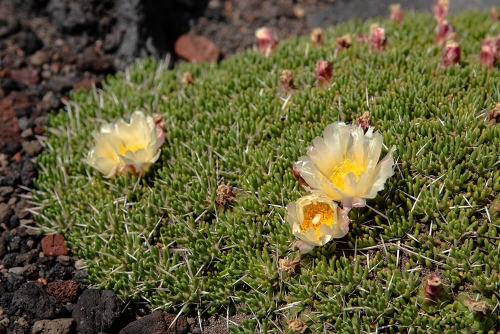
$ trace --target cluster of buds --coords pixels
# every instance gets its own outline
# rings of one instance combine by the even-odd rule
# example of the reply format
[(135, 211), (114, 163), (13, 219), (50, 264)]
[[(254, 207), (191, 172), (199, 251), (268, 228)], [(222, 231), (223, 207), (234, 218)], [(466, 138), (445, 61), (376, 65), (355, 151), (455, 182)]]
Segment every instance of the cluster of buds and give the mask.
[(449, 1), (447, 0), (438, 0), (438, 3), (433, 6), (434, 17), (438, 23), (439, 23), (446, 19), (448, 13), (449, 5)]
[(444, 45), (447, 41), (451, 40), (455, 40), (457, 38), (456, 35), (455, 30), (451, 24), (446, 20), (441, 20), (443, 21), (438, 22), (438, 24), (435, 31), (436, 32), (435, 45), (436, 43), (439, 47), (440, 46)]
[(488, 37), (483, 40), (480, 53), (480, 62), (483, 66), (487, 66), (489, 68), (493, 68), (497, 60), (497, 54), (498, 52), (497, 47), (497, 43), (494, 38)]
[(442, 66), (447, 67), (458, 64), (460, 61), (460, 45), (456, 42), (452, 40), (451, 40), (446, 43), (445, 51), (443, 55)]
[(394, 22), (400, 23), (403, 21), (404, 13), (402, 8), (400, 4), (398, 3), (390, 6), (390, 15), (389, 19)]
[(370, 47), (370, 53), (374, 50), (380, 51), (384, 51), (387, 44), (387, 40), (386, 36), (385, 29), (381, 27), (377, 24), (372, 24), (370, 27), (370, 33), (369, 37)]
[(312, 30), (310, 37), (311, 37), (311, 41), (314, 46), (319, 46), (323, 44), (323, 32), (321, 28), (316, 28)]
[(333, 77), (333, 70), (332, 65), (329, 61), (323, 60), (321, 60), (317, 62), (316, 68), (314, 72), (314, 74), (318, 81), (318, 85), (321, 87), (324, 87), (331, 84), (331, 81)]
[(350, 34), (346, 34), (336, 39), (336, 47), (339, 52), (352, 46), (352, 39)]
[(257, 45), (260, 51), (265, 54), (266, 57), (270, 57), (269, 56), (278, 43), (278, 39), (277, 35), (274, 30), (264, 27), (259, 29), (255, 32), (255, 36), (257, 41)]

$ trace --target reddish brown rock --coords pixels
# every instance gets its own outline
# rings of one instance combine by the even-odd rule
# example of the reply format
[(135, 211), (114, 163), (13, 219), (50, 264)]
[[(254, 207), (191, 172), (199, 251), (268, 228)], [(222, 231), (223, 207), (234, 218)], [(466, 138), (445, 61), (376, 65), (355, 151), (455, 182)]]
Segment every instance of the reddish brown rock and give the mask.
[(38, 70), (32, 69), (22, 69), (18, 70), (12, 69), (10, 73), (11, 78), (15, 80), (23, 83), (28, 86), (31, 86), (37, 84), (40, 80), (40, 78)]
[(53, 235), (48, 235), (43, 238), (41, 242), (42, 248), (43, 253), (47, 256), (54, 256), (67, 255), (69, 251), (65, 245), (65, 240), (63, 236), (55, 234), (51, 234)]
[(101, 82), (100, 80), (96, 78), (91, 78), (93, 79), (89, 79), (83, 80), (78, 82), (73, 85), (73, 91), (76, 91), (80, 89), (84, 89), (88, 91), (89, 91), (92, 89), (92, 85), (94, 85), (98, 88), (100, 88), (102, 87)]
[(75, 300), (79, 289), (79, 285), (76, 281), (72, 280), (60, 280), (49, 284), (46, 289), (46, 292), (50, 295), (58, 299), (63, 305), (67, 303), (71, 302)]
[(191, 62), (215, 62), (219, 60), (221, 56), (221, 51), (219, 47), (209, 40), (202, 36), (188, 35), (182, 35), (176, 41), (174, 49), (176, 54), (181, 57)]

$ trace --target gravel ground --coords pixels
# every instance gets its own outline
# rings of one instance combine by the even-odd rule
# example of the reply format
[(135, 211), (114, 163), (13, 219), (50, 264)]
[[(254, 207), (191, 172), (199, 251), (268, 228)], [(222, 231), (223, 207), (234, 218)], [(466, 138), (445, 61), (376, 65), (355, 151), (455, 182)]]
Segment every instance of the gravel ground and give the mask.
[[(326, 27), (353, 17), (388, 16), (390, 0), (339, 0), (335, 1), (295, 0), (259, 1), (214, 0), (208, 1), (176, 0), (163, 2), (128, 0), (1, 0), (0, 8), (0, 333), (202, 333), (228, 333), (226, 322), (240, 323), (247, 315), (237, 314), (227, 319), (225, 315), (179, 316), (175, 325), (167, 329), (177, 314), (151, 313), (147, 303), (123, 305), (111, 291), (97, 291), (85, 284), (85, 263), (65, 247), (63, 236), (42, 236), (33, 218), (33, 204), (29, 201), (36, 171), (33, 161), (42, 150), (46, 134), (44, 130), (45, 119), (50, 110), (62, 108), (71, 91), (99, 86), (106, 75), (123, 70), (137, 57), (161, 57), (174, 51), (174, 43), (181, 34), (188, 34), (188, 43), (194, 34), (207, 37), (190, 51), (185, 44), (178, 44), (178, 54), (188, 53), (194, 58), (207, 56), (198, 48), (212, 40), (216, 59), (227, 57), (254, 44), (254, 31), (264, 25), (275, 28), (281, 39), (295, 34), (308, 35), (313, 27)], [(498, 4), (498, 0), (453, 0), (449, 11), (457, 12), (470, 7), (488, 8)], [(431, 9), (433, 0), (416, 1), (402, 0), (401, 4), (406, 11)], [(180, 60), (174, 55), (172, 64)]]

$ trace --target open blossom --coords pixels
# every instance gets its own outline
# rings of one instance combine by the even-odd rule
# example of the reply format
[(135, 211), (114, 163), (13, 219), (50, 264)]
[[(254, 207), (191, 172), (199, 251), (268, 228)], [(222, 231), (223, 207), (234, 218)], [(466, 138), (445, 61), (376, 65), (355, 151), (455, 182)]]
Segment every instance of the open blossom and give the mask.
[(333, 77), (333, 70), (332, 65), (329, 61), (323, 60), (321, 60), (317, 62), (315, 71), (313, 73), (317, 79), (318, 81), (319, 86), (323, 87), (328, 85), (330, 84)]
[(442, 66), (447, 67), (458, 64), (460, 60), (460, 45), (454, 41), (451, 40), (446, 43), (446, 48), (443, 57)]
[(400, 4), (394, 4), (390, 6), (390, 19), (391, 21), (401, 23), (403, 20), (404, 13), (402, 8)]
[(339, 208), (337, 204), (330, 199), (326, 194), (313, 192), (312, 194), (302, 197), (295, 202), (291, 202), (287, 207), (287, 214), (285, 218), (291, 226), (293, 235), (300, 239), (295, 244), (301, 253), (306, 253), (316, 246), (321, 246), (327, 243), (334, 238), (340, 238), (346, 235), (349, 230), (349, 219), (346, 211)]
[(308, 149), (308, 155), (300, 157), (295, 164), (302, 177), (312, 189), (323, 192), (333, 200), (342, 202), (344, 209), (348, 209), (365, 206), (365, 199), (371, 199), (376, 197), (378, 191), (382, 190), (387, 179), (394, 174), (393, 168), (394, 162), (392, 155), (396, 148), (391, 148), (386, 157), (379, 162), (383, 141), (382, 135), (371, 127), (364, 133), (363, 129), (355, 124), (347, 125), (342, 122), (336, 122), (327, 126), (323, 133), (323, 137), (316, 137), (313, 142), (313, 146)]
[(126, 123), (122, 118), (113, 124), (107, 123), (103, 124), (99, 132), (94, 132), (95, 145), (89, 152), (87, 158), (83, 161), (100, 172), (107, 178), (111, 177), (117, 173), (131, 172), (137, 175), (148, 170), (151, 164), (158, 160), (160, 153), (159, 147), (164, 143), (164, 133), (162, 116), (158, 117), (145, 116), (143, 112), (139, 111), (135, 111), (131, 116), (130, 123)]
[(495, 40), (492, 38), (487, 38), (483, 40), (480, 53), (480, 63), (485, 66), (489, 68), (493, 68), (495, 64), (496, 60), (497, 47), (496, 46)]
[(387, 43), (386, 34), (385, 29), (381, 27), (377, 24), (372, 24), (370, 27), (370, 33), (369, 37), (370, 47), (370, 52), (374, 50), (380, 51), (384, 51)]
[(257, 45), (260, 51), (266, 55), (267, 58), (271, 53), (272, 51), (278, 44), (278, 39), (276, 33), (272, 29), (264, 27), (262, 27), (255, 32), (256, 39), (257, 41)]
[(438, 23), (443, 21), (447, 16), (449, 7), (449, 1), (447, 0), (439, 0), (438, 3), (433, 6), (434, 17)]

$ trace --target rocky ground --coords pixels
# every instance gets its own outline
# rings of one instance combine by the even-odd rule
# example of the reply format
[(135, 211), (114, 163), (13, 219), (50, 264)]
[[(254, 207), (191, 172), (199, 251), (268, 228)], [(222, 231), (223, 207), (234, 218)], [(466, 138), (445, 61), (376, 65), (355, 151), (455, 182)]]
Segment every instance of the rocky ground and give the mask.
[[(1, 0), (0, 5), (0, 322), (0, 333), (202, 333), (228, 333), (227, 324), (240, 322), (246, 316), (237, 314), (227, 319), (225, 313), (218, 316), (179, 316), (173, 326), (169, 327), (177, 315), (151, 311), (146, 303), (123, 305), (111, 291), (97, 291), (85, 284), (85, 262), (72, 254), (65, 246), (63, 236), (43, 236), (33, 219), (33, 205), (30, 201), (36, 170), (34, 160), (43, 149), (46, 134), (44, 129), (45, 119), (50, 110), (60, 110), (72, 91), (99, 87), (107, 74), (123, 71), (135, 58), (149, 56), (162, 58), (168, 53), (173, 54), (171, 66), (182, 58), (195, 61), (216, 60), (229, 56), (254, 44), (254, 30), (265, 25), (275, 28), (281, 39), (295, 34), (306, 35), (316, 26), (325, 27), (352, 17), (387, 16), (390, 1), (364, 0), (295, 0), (259, 1), (216, 0), (206, 1), (181, 0), (158, 2), (150, 0)], [(487, 7), (498, 5), (497, 0), (455, 1), (451, 5), (451, 12), (473, 6)], [(406, 10), (430, 10), (433, 0), (414, 1), (400, 1)]]

